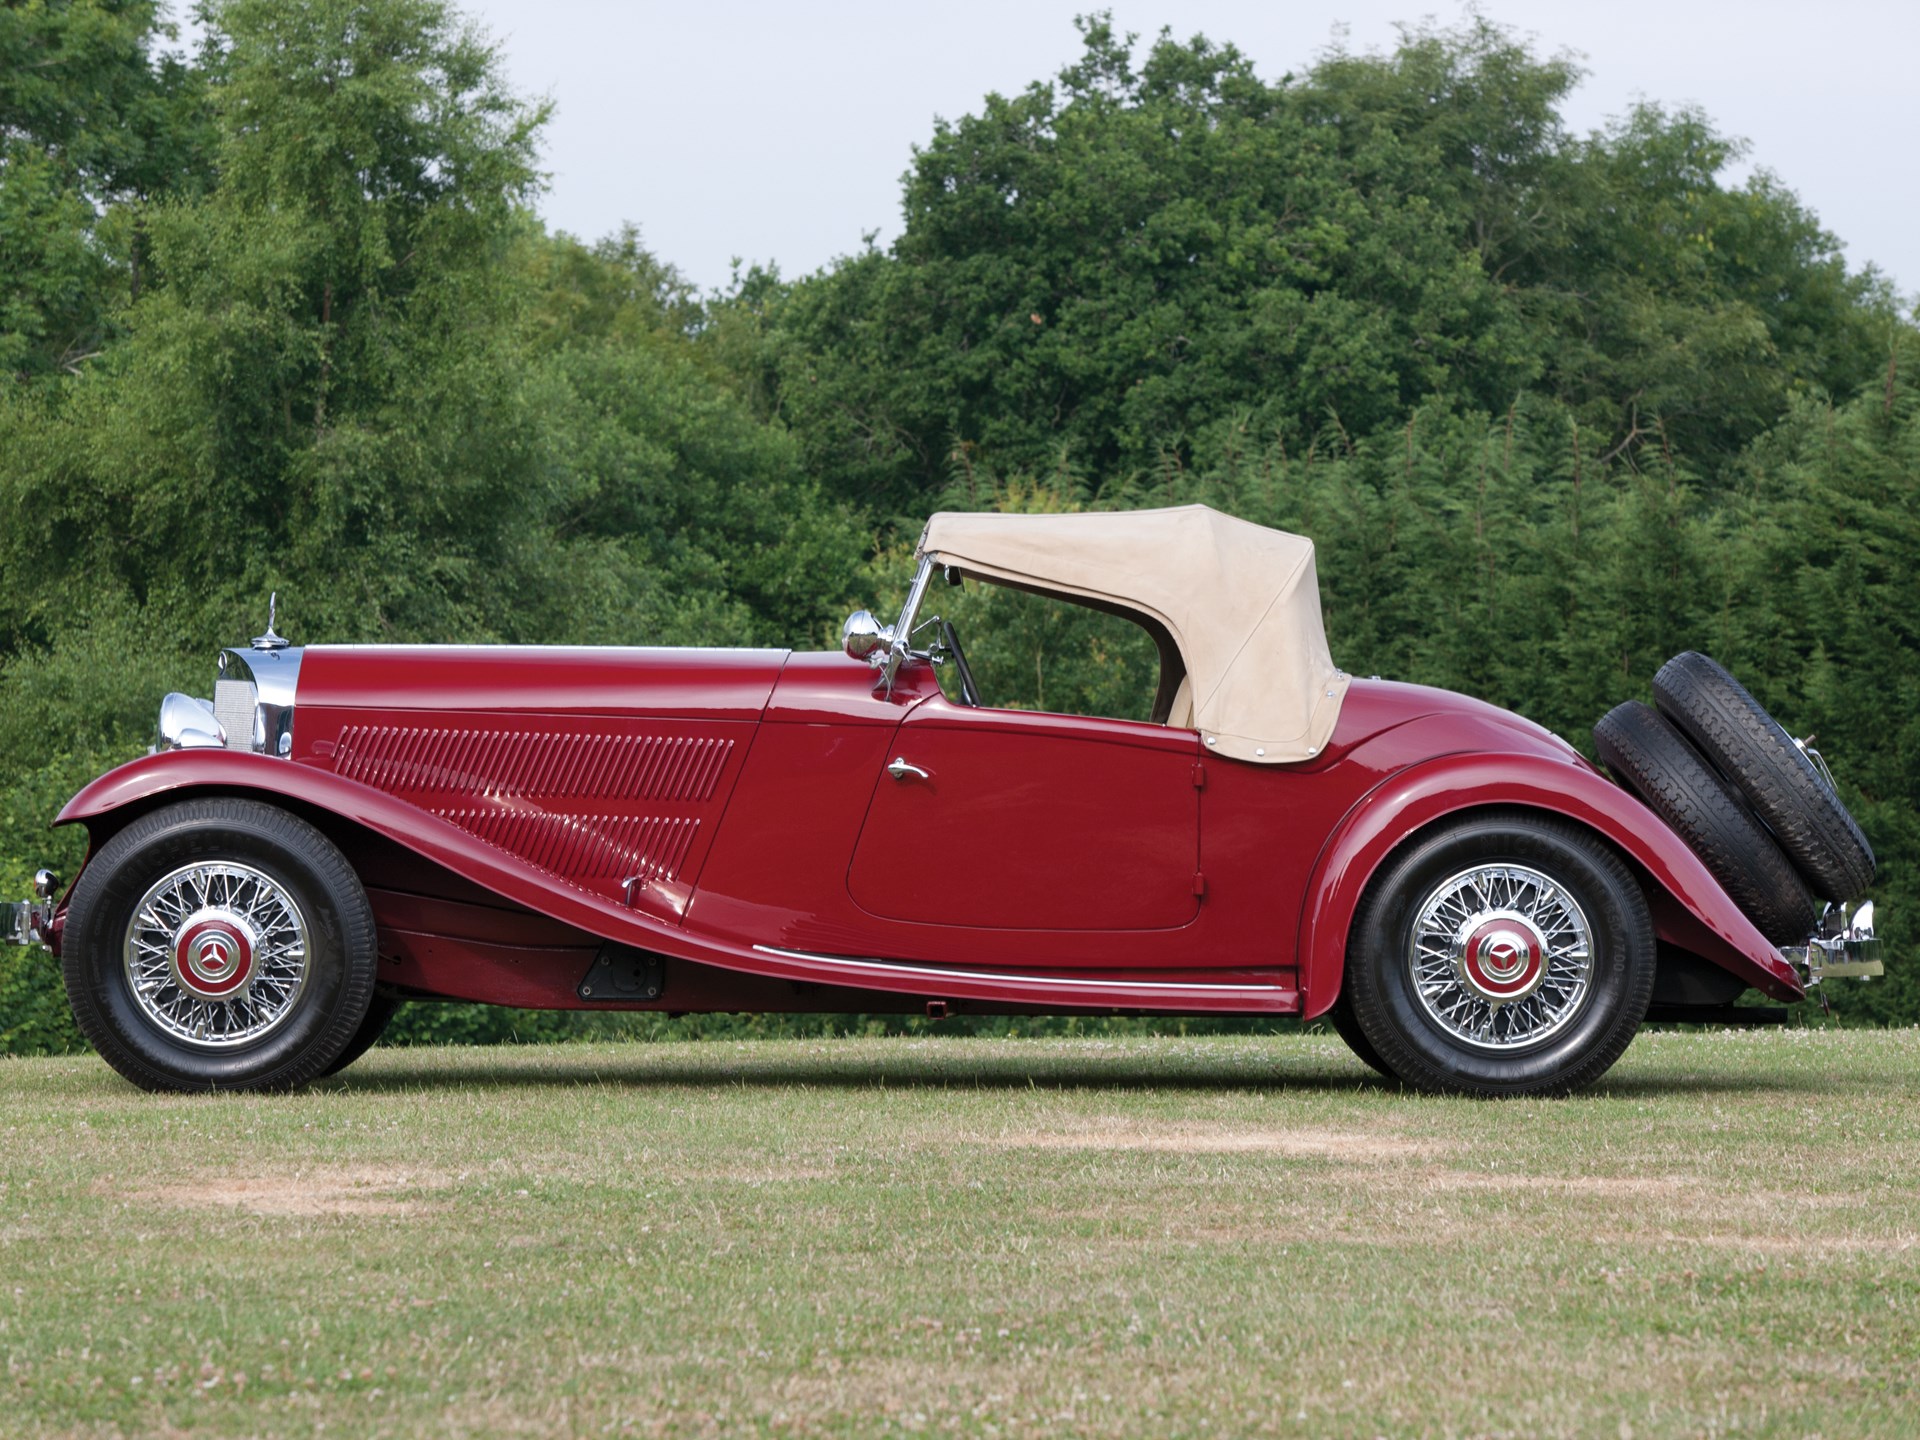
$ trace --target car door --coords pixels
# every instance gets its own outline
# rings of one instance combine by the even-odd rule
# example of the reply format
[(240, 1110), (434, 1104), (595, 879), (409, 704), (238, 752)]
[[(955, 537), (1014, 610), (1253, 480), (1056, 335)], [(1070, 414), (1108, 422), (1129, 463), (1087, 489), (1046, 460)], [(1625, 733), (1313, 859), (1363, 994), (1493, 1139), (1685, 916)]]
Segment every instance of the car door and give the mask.
[(982, 931), (1175, 932), (1195, 921), (1202, 900), (1199, 870), (1200, 760), (1196, 733), (1155, 724), (961, 706), (937, 695), (912, 709), (898, 727), (875, 786), (848, 871), (848, 888), (857, 906), (877, 918)]

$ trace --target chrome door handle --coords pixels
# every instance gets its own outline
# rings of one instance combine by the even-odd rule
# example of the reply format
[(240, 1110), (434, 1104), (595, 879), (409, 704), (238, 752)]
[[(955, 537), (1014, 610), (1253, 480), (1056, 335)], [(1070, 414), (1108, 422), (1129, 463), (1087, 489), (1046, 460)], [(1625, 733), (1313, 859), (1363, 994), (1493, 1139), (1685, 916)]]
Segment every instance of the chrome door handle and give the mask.
[(924, 780), (930, 778), (929, 772), (908, 762), (902, 757), (897, 757), (886, 767), (886, 772), (897, 781), (904, 780), (909, 774)]

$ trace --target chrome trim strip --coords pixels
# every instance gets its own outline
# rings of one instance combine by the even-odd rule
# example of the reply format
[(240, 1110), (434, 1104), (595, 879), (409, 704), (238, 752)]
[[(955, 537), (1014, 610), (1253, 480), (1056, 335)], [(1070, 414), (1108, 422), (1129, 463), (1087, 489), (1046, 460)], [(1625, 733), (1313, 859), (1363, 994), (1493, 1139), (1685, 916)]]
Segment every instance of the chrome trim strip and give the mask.
[(1291, 992), (1294, 987), (1268, 984), (1234, 984), (1083, 979), (938, 968), (872, 959), (826, 955), (755, 944), (752, 948), (756, 951), (781, 957), (858, 968), (882, 973), (975, 981), (1014, 983), (1071, 988), (1125, 989), (1160, 992)]

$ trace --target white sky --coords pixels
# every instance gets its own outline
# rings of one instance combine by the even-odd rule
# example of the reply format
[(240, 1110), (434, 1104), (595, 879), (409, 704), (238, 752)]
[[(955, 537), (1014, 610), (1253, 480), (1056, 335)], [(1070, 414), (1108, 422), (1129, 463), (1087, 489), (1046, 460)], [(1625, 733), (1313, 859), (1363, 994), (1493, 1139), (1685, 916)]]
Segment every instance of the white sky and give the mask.
[[(592, 239), (634, 220), (651, 249), (705, 288), (725, 283), (732, 257), (775, 262), (791, 277), (857, 248), (867, 230), (888, 242), (899, 229), (899, 178), (936, 117), (973, 113), (988, 90), (1011, 93), (1052, 74), (1079, 49), (1071, 18), (1097, 0), (970, 0), (965, 4), (888, 0), (677, 2), (634, 0), (459, 0), (503, 45), (514, 84), (557, 103), (546, 141), (552, 185), (542, 207), (550, 225)], [(1583, 51), (1590, 77), (1570, 102), (1568, 120), (1583, 131), (1622, 111), (1635, 97), (1702, 105), (1723, 132), (1751, 141), (1752, 163), (1774, 170), (1845, 243), (1851, 264), (1876, 263), (1908, 293), (1920, 290), (1920, 90), (1912, 80), (1920, 43), (1920, 4), (1913, 0), (1671, 0), (1485, 1), (1483, 13), (1534, 37), (1539, 51)], [(1394, 23), (1434, 12), (1453, 23), (1460, 9), (1374, 0), (1112, 0), (1116, 26), (1151, 37), (1163, 26), (1236, 44), (1268, 78), (1305, 68), (1343, 24), (1353, 50), (1390, 47)]]
[[(1072, 13), (1094, 9), (1094, 0), (969, 0), (965, 6), (897, 0), (677, 2), (646, 0), (462, 0), (503, 45), (513, 84), (556, 102), (546, 147), (554, 185), (541, 206), (550, 225), (591, 239), (634, 220), (650, 248), (704, 287), (724, 284), (734, 255), (799, 275), (859, 247), (862, 232), (876, 229), (883, 245), (899, 232), (899, 177), (936, 117), (974, 112), (987, 89), (1007, 93), (1050, 75), (1078, 51)], [(1721, 0), (1614, 0), (1559, 5), (1547, 0), (1486, 0), (1485, 15), (1532, 35), (1543, 52), (1578, 49), (1592, 73), (1568, 109), (1575, 129), (1595, 127), (1640, 96), (1668, 104), (1698, 102), (1724, 132), (1752, 140), (1753, 161), (1779, 174), (1846, 244), (1851, 264), (1877, 263), (1909, 293), (1920, 289), (1920, 204), (1916, 204), (1920, 108), (1911, 62), (1920, 51), (1920, 5), (1912, 0)], [(1303, 69), (1343, 24), (1355, 50), (1392, 45), (1394, 21), (1433, 12), (1420, 1), (1113, 0), (1117, 26), (1152, 37), (1163, 25), (1236, 43), (1268, 78)]]

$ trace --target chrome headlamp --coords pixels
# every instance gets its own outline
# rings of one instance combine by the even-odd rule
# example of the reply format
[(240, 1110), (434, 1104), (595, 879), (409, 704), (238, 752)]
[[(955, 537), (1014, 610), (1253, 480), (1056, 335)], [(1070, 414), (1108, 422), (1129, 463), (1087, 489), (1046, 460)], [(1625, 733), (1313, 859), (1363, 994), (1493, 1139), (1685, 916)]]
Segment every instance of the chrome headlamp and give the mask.
[(291, 755), (297, 683), (303, 651), (274, 632), (275, 600), (270, 600), (269, 624), (264, 634), (254, 638), (249, 646), (224, 649), (218, 657), (219, 674), (211, 701), (170, 692), (162, 701), (156, 749), (223, 748), (281, 757)]

